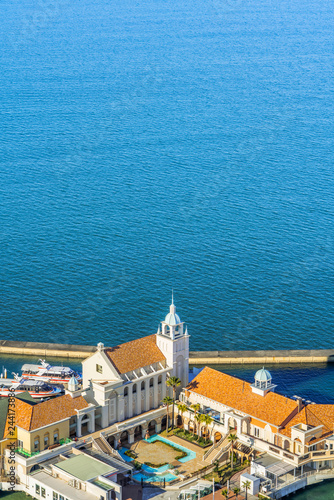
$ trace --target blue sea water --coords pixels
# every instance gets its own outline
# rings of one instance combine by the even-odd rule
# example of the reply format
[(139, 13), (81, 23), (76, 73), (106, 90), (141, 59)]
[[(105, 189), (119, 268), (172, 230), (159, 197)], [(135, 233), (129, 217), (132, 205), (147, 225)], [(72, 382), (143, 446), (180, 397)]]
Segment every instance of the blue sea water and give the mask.
[(333, 278), (333, 158), (333, 36), (334, 18), (333, 3), (327, 0), (148, 0), (140, 3), (134, 0), (17, 0), (4, 0), (0, 56), (1, 174), (0, 292), (2, 297), (0, 338), (24, 340), (114, 344), (154, 332), (168, 310), (172, 288), (180, 317), (188, 323), (192, 349), (317, 348), (333, 347), (334, 305)]

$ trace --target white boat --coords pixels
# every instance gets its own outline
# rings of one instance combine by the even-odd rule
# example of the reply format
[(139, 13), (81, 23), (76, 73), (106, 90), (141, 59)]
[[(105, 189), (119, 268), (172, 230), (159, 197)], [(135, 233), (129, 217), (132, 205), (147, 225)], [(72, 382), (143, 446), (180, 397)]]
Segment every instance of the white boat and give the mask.
[(40, 364), (24, 364), (21, 369), (22, 373), (22, 377), (26, 379), (34, 379), (41, 380), (47, 382), (51, 384), (67, 384), (72, 377), (75, 377), (80, 384), (82, 380), (80, 375), (72, 369), (68, 367), (58, 366), (52, 366), (45, 361), (40, 359)]
[(28, 380), (18, 376), (17, 374), (14, 374), (14, 379), (0, 378), (0, 397), (12, 397), (24, 392), (28, 392), (34, 399), (39, 399), (53, 397), (60, 395), (62, 391), (62, 389), (58, 387), (50, 385), (40, 380)]

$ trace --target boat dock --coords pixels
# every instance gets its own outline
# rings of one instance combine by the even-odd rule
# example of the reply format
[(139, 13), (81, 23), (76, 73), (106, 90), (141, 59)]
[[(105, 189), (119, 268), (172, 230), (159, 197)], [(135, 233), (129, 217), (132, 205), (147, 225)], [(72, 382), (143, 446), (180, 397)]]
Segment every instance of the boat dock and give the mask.
[[(317, 350), (268, 350), (248, 351), (244, 350), (240, 351), (191, 351), (189, 357), (189, 365), (196, 365), (254, 364), (264, 364), (323, 363), (334, 362), (334, 349), (321, 349)], [(63, 344), (54, 344), (34, 342), (0, 340), (0, 354), (22, 355), (44, 357), (55, 357), (84, 359), (97, 350), (96, 346)]]

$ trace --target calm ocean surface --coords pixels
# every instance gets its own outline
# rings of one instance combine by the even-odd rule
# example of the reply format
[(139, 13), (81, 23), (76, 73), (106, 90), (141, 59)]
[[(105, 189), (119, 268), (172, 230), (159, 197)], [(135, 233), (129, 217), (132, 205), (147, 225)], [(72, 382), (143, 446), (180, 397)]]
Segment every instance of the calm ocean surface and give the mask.
[[(334, 327), (333, 230), (334, 194), (334, 108), (333, 56), (334, 5), (328, 0), (144, 0), (74, 0), (2, 1), (0, 69), (0, 149), (1, 171), (0, 194), (0, 281), (1, 307), (0, 338), (58, 342), (115, 344), (154, 332), (168, 310), (172, 288), (180, 317), (188, 323), (192, 349), (332, 348)], [(333, 370), (329, 367), (316, 367), (298, 378), (311, 399), (320, 394), (333, 401)]]

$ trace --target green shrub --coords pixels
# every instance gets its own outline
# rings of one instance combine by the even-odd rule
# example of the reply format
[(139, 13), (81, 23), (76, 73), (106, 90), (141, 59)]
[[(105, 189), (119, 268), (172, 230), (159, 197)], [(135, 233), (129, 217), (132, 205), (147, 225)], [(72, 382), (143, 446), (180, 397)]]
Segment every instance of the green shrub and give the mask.
[(158, 464), (149, 462), (145, 462), (145, 466), (146, 465), (153, 468), (158, 468), (164, 466), (168, 464), (168, 462), (166, 462)]
[(135, 468), (136, 470), (140, 470), (142, 468), (142, 464), (139, 462), (135, 460), (132, 463), (132, 464)]
[(137, 455), (131, 450), (128, 450), (123, 453), (131, 458), (136, 458)]

